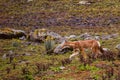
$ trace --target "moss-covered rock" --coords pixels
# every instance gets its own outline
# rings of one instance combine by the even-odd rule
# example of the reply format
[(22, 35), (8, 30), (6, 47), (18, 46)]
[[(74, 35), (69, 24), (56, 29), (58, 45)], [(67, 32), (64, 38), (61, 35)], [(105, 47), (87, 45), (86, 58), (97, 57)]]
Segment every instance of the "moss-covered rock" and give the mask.
[(22, 30), (17, 30), (9, 28), (2, 28), (4, 29), (0, 29), (0, 39), (6, 39), (19, 38), (25, 36), (26, 38), (26, 33)]
[(50, 37), (57, 42), (61, 40), (62, 40), (62, 39), (61, 35), (58, 34), (54, 32), (50, 31), (46, 29), (35, 29), (32, 33), (31, 31), (28, 37), (28, 40), (40, 42), (46, 42), (44, 41), (48, 38), (46, 37)]

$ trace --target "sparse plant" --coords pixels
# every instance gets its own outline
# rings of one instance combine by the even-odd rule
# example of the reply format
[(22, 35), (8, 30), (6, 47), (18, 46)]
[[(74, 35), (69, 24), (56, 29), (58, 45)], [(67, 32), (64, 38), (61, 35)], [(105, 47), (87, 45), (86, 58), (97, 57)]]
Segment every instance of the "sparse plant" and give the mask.
[(106, 80), (107, 78), (106, 74), (102, 74), (102, 80)]
[(35, 80), (33, 76), (34, 75), (29, 74), (25, 74), (27, 75), (24, 75), (25, 80)]
[(13, 63), (12, 62), (14, 58), (13, 56), (9, 56), (9, 63)]
[(102, 54), (101, 56), (100, 54), (100, 58), (103, 58), (101, 59), (111, 61), (115, 60), (115, 57), (116, 53), (112, 51), (108, 50), (106, 52), (105, 50)]
[(8, 66), (6, 69), (7, 73), (8, 74), (9, 74), (11, 70)]
[(23, 75), (24, 74), (28, 74), (29, 72), (28, 68), (27, 67), (23, 67), (22, 70)]
[(39, 73), (43, 71), (45, 71), (49, 68), (50, 64), (48, 63), (49, 64), (45, 63), (37, 63), (34, 65), (36, 65), (38, 72)]
[(12, 42), (12, 46), (15, 47), (17, 47), (21, 45), (16, 41), (14, 42)]
[(117, 56), (119, 59), (120, 57), (120, 51), (118, 51)]
[(116, 76), (116, 80), (120, 80), (120, 71), (118, 69), (118, 72)]
[(13, 69), (16, 69), (16, 65), (18, 64), (14, 63), (11, 65), (13, 65)]
[(68, 58), (64, 59), (61, 61), (61, 62), (64, 67), (65, 65), (66, 64), (70, 64), (71, 62), (72, 61)]
[(55, 45), (53, 38), (49, 36), (48, 36), (45, 41), (45, 46), (46, 52), (47, 54), (51, 54), (54, 48), (54, 43)]
[(36, 65), (38, 72), (42, 71), (42, 64), (38, 63), (34, 64)]
[(30, 63), (28, 62), (27, 62), (25, 63), (27, 67)]
[(109, 80), (113, 75), (114, 73), (114, 71), (113, 67), (108, 67), (106, 70), (106, 74)]
[(92, 58), (89, 54), (88, 56), (87, 60), (86, 58), (85, 60), (81, 54), (79, 55), (80, 59), (80, 62), (85, 66), (88, 64), (92, 63), (93, 57)]

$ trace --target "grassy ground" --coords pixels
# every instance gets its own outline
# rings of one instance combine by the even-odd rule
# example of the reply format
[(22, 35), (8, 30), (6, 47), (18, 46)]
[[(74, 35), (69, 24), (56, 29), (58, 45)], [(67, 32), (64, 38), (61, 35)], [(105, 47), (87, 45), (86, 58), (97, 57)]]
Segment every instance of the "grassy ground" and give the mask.
[[(33, 0), (33, 2), (28, 2), (25, 0), (0, 0), (0, 27), (10, 27), (12, 28), (25, 30), (27, 33), (34, 29), (34, 26), (38, 26), (38, 28), (39, 28), (43, 27), (55, 32), (58, 33), (63, 36), (67, 36), (72, 34), (79, 35), (86, 32), (91, 34), (92, 35), (96, 35), (111, 34), (116, 33), (120, 34), (120, 1), (118, 0), (92, 0), (92, 1), (96, 2), (90, 5), (80, 5), (78, 4), (79, 0)], [(54, 55), (49, 55), (45, 54), (45, 48), (44, 43), (37, 43), (31, 42), (33, 43), (29, 44), (29, 41), (25, 40), (11, 39), (13, 40), (2, 40), (1, 38), (0, 43), (0, 80), (54, 80), (92, 80), (90, 79), (98, 80), (102, 80), (106, 77), (108, 77), (104, 80), (110, 80), (108, 79), (114, 80), (115, 77), (117, 79), (115, 80), (120, 80), (119, 75), (120, 75), (119, 70), (120, 65), (119, 60), (119, 58), (117, 58), (113, 61), (103, 60), (101, 59), (93, 60), (93, 62), (88, 65), (84, 66), (82, 62), (79, 59), (79, 57), (76, 57), (71, 63), (67, 62), (65, 64), (65, 69), (60, 69), (60, 66), (62, 66), (62, 62), (66, 60), (72, 52), (68, 52), (65, 54)], [(120, 43), (120, 37), (116, 38), (117, 39), (103, 40), (101, 42), (102, 46), (110, 49), (116, 53), (118, 53), (116, 49), (115, 48), (116, 45)], [(11, 55), (15, 55), (15, 57), (11, 57), (3, 58), (4, 53), (5, 55), (12, 53), (11, 54)], [(83, 26), (85, 27), (80, 27)]]
[(80, 5), (78, 4), (79, 0), (73, 0), (75, 1), (67, 0), (59, 0), (53, 1), (43, 0), (45, 1), (38, 0), (34, 0), (31, 2), (27, 2), (26, 0), (18, 1), (14, 1), (2, 0), (4, 1), (0, 1), (0, 5), (1, 11), (0, 16), (2, 19), (0, 23), (0, 24), (3, 28), (5, 26), (10, 27), (32, 27), (36, 26), (41, 27), (46, 27), (55, 26), (53, 27), (60, 26), (73, 26), (71, 27), (78, 26), (108, 26), (112, 24), (118, 24), (120, 21), (120, 10), (120, 4), (119, 0), (104, 0), (98, 1), (94, 0), (92, 1), (96, 2), (90, 5)]
[[(117, 69), (119, 70), (119, 59), (115, 59), (114, 61), (109, 61), (105, 60), (105, 61), (101, 59), (95, 60), (89, 65), (85, 66), (83, 64), (79, 59), (79, 57), (77, 57), (69, 64), (70, 63), (65, 63), (65, 69), (60, 69), (60, 66), (62, 66), (62, 61), (63, 61), (69, 57), (69, 55), (73, 52), (68, 52), (65, 54), (61, 54), (57, 55), (53, 54), (54, 55), (49, 55), (45, 54), (45, 50), (44, 43), (36, 43), (32, 42), (31, 45), (28, 45), (28, 41), (24, 40), (13, 39), (11, 40), (0, 40), (0, 58), (1, 56), (0, 63), (0, 71), (1, 79), (6, 80), (6, 79), (11, 80), (25, 79), (26, 80), (30, 79), (30, 80), (34, 79), (39, 80), (77, 80), (90, 80), (90, 78), (93, 78), (98, 80), (102, 80), (102, 78), (103, 74), (108, 76), (106, 72), (106, 70), (107, 68), (112, 66), (112, 67), (114, 70), (114, 74), (111, 78), (111, 79), (117, 76), (118, 74)], [(102, 46), (111, 49), (112, 51), (117, 52), (117, 51), (115, 48), (115, 47), (119, 42), (120, 44), (119, 36), (118, 38), (109, 40), (106, 40), (102, 41)], [(101, 30), (106, 31), (106, 34), (111, 34), (109, 33), (111, 30), (111, 33), (117, 32), (119, 33), (116, 28), (109, 28), (110, 31), (107, 31), (108, 27), (97, 31), (97, 34), (102, 34)], [(11, 52), (9, 51), (13, 51), (13, 55), (14, 53), (16, 55), (11, 62), (9, 57), (5, 59), (3, 57), (4, 54), (7, 54)], [(84, 32), (89, 32), (92, 34), (94, 34), (95, 33), (91, 31), (96, 31), (96, 28), (91, 29), (83, 28)], [(68, 33), (65, 31), (61, 32), (61, 35), (67, 35), (74, 34), (69, 32), (69, 31), (73, 31), (73, 29), (69, 29)], [(76, 35), (82, 33), (81, 30), (77, 30), (75, 27), (76, 33)], [(101, 68), (101, 66), (105, 66), (105, 68)], [(61, 28), (61, 31), (64, 30), (64, 28)], [(51, 28), (51, 30), (54, 29), (56, 28)], [(115, 65), (113, 64), (114, 62), (115, 64)], [(27, 54), (29, 55), (24, 55)], [(95, 66), (98, 65), (97, 67)], [(15, 70), (14, 68), (15, 66)], [(78, 33), (79, 32), (81, 33)], [(99, 65), (100, 64), (102, 65)], [(116, 66), (117, 64), (117, 67)]]

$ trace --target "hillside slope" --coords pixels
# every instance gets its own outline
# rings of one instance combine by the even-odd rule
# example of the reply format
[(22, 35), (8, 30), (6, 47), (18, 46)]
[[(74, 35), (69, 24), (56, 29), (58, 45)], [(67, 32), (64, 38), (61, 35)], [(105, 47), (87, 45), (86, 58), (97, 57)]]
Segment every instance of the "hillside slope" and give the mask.
[(119, 24), (120, 22), (120, 1), (118, 0), (92, 0), (92, 3), (89, 5), (84, 5), (78, 4), (79, 2), (79, 0), (41, 0), (34, 0), (29, 2), (26, 0), (1, 0), (0, 3), (0, 26), (3, 27), (23, 27), (31, 27), (36, 26), (40, 27), (57, 26), (108, 26), (112, 24)]

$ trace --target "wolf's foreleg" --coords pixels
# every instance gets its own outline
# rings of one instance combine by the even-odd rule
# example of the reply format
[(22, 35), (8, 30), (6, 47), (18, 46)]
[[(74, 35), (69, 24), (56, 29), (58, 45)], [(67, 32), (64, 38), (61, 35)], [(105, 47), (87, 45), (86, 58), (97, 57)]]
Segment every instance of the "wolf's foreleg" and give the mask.
[(80, 51), (74, 51), (72, 55), (70, 55), (69, 59), (71, 60), (80, 53), (78, 52)]

